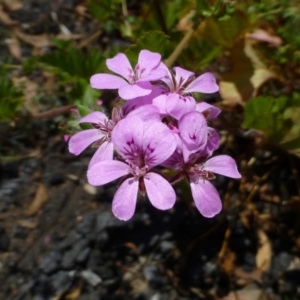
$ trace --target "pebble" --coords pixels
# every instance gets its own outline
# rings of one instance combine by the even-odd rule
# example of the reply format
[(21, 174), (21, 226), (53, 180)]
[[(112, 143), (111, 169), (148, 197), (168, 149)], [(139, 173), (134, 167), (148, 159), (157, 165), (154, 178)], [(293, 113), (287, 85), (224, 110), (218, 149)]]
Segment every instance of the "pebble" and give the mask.
[(102, 279), (95, 273), (90, 270), (85, 270), (81, 272), (81, 276), (90, 284), (95, 287), (96, 286), (102, 282)]

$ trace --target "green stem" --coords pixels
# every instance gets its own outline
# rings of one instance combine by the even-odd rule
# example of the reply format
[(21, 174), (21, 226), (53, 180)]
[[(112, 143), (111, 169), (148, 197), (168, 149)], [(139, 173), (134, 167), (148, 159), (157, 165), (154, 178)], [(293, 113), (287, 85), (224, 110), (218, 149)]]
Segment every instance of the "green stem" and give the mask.
[(196, 29), (197, 29), (201, 22), (202, 21), (200, 17), (199, 20), (196, 22), (194, 24), (192, 28), (186, 32), (184, 36), (180, 42), (176, 47), (170, 56), (165, 61), (165, 63), (168, 68), (172, 67), (172, 66), (179, 56), (184, 49), (185, 49), (193, 35)]

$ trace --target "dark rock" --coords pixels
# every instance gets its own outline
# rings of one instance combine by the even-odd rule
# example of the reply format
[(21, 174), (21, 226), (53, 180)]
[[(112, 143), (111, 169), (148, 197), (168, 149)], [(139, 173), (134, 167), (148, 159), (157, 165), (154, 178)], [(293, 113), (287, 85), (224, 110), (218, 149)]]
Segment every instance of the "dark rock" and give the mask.
[(24, 239), (22, 240), (26, 239), (29, 233), (29, 230), (26, 228), (18, 225), (18, 226), (15, 227), (13, 231), (13, 235), (15, 238)]
[(87, 235), (92, 232), (93, 232), (95, 226), (96, 218), (96, 213), (94, 212), (93, 212), (86, 214), (83, 218), (83, 219), (76, 227), (76, 231), (81, 234)]
[(100, 248), (101, 248), (106, 244), (109, 239), (109, 236), (107, 232), (105, 231), (101, 231), (103, 232), (96, 233), (95, 236), (95, 241), (97, 242), (97, 246)]
[(64, 250), (71, 247), (78, 241), (81, 239), (81, 235), (77, 234), (73, 234), (68, 236), (59, 243), (59, 244), (55, 247), (61, 250)]
[(39, 170), (40, 166), (40, 164), (38, 160), (34, 158), (30, 158), (30, 159), (25, 160), (21, 165), (19, 169), (19, 173), (20, 177), (24, 177), (32, 175), (35, 172)]
[(161, 286), (162, 284), (162, 278), (161, 274), (158, 269), (155, 265), (146, 265), (143, 269), (143, 273), (145, 278), (150, 284), (153, 288), (157, 288)]
[(81, 239), (83, 240), (79, 240), (69, 251), (65, 252), (65, 253), (62, 259), (62, 267), (65, 269), (70, 269), (74, 268), (76, 264), (76, 260), (80, 253), (88, 246), (89, 242), (87, 239)]
[(52, 253), (51, 251), (49, 255), (44, 258), (43, 259), (40, 264), (39, 267), (44, 273), (49, 274), (53, 273), (54, 272), (59, 269), (60, 264), (62, 257), (61, 253), (57, 251), (53, 251)]
[[(24, 183), (22, 179), (18, 178), (14, 179), (12, 179), (8, 181), (5, 181), (0, 187), (0, 198), (2, 203), (8, 205), (10, 205), (15, 204), (17, 195), (17, 192), (22, 185)], [(2, 210), (3, 212), (3, 209), (6, 207), (3, 207)]]
[(173, 250), (174, 244), (173, 242), (166, 241), (162, 241), (159, 246), (160, 249), (162, 253), (169, 252), (172, 248)]
[(52, 185), (58, 185), (64, 182), (66, 178), (65, 173), (61, 171), (57, 171), (55, 172), (50, 172), (45, 174), (42, 179), (45, 184)]
[(69, 275), (69, 272), (65, 271), (60, 271), (57, 273), (53, 274), (52, 278), (51, 279), (51, 284), (54, 290), (57, 291), (67, 290), (71, 285), (72, 283), (72, 279)]
[(100, 291), (95, 291), (93, 292), (88, 294), (84, 294), (80, 296), (77, 300), (101, 300), (101, 295)]
[(98, 233), (108, 228), (109, 227), (119, 226), (122, 224), (121, 221), (120, 221), (113, 216), (111, 212), (106, 211), (98, 214), (96, 220), (96, 233)]
[(84, 248), (78, 256), (77, 255), (76, 262), (81, 263), (85, 262), (88, 258), (91, 251), (91, 248), (85, 248), (85, 250)]
[(0, 233), (0, 251), (6, 252), (8, 249), (10, 245), (10, 240), (8, 235), (4, 232), (2, 233)]
[(275, 272), (283, 272), (287, 270), (287, 269), (294, 257), (290, 254), (286, 252), (282, 252), (277, 255), (275, 255), (273, 261), (272, 266)]

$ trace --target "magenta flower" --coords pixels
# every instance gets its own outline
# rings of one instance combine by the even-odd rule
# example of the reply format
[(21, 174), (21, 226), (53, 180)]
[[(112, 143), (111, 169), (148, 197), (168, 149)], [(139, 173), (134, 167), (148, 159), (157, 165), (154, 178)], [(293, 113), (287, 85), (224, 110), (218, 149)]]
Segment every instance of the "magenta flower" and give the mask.
[(92, 144), (96, 147), (98, 147), (90, 162), (90, 166), (91, 165), (100, 161), (105, 160), (113, 160), (113, 145), (111, 141), (111, 133), (114, 127), (115, 123), (113, 120), (109, 120), (102, 112), (97, 111), (89, 114), (82, 118), (78, 123), (90, 123), (95, 128), (80, 131), (71, 137), (69, 141), (69, 152), (75, 155), (79, 155), (83, 151), (90, 145)]
[(164, 68), (168, 75), (164, 78), (161, 79), (166, 86), (167, 90), (165, 94), (157, 97), (153, 100), (153, 104), (157, 106), (162, 113), (168, 114), (178, 120), (185, 114), (195, 109), (196, 105), (195, 99), (190, 94), (194, 92), (209, 93), (213, 93), (218, 91), (219, 89), (214, 76), (212, 73), (205, 73), (195, 79), (194, 77), (194, 73), (183, 69), (179, 67), (174, 68), (175, 75), (172, 74), (162, 62), (159, 68)]
[(91, 77), (90, 83), (93, 88), (100, 89), (118, 89), (119, 96), (123, 99), (128, 100), (133, 99), (137, 97), (149, 95), (152, 89), (150, 82), (161, 79), (166, 73), (163, 69), (158, 69), (161, 59), (161, 54), (151, 52), (147, 50), (142, 50), (139, 55), (137, 64), (133, 70), (128, 59), (125, 54), (121, 53), (110, 59), (107, 59), (106, 62), (108, 69), (122, 77), (109, 74), (96, 74)]
[(113, 199), (112, 210), (115, 216), (122, 220), (128, 220), (133, 216), (136, 206), (137, 194), (139, 190), (143, 193), (147, 193), (149, 199), (153, 206), (162, 210), (170, 209), (174, 205), (176, 198), (175, 192), (169, 182), (160, 175), (151, 169), (164, 161), (173, 153), (176, 147), (176, 142), (172, 134), (166, 126), (159, 122), (143, 122), (139, 117), (128, 117), (118, 122), (112, 134), (112, 140), (117, 151), (121, 156), (124, 161), (110, 160), (100, 162), (90, 166), (87, 174), (89, 183), (96, 186), (105, 184), (118, 178), (123, 177), (120, 185)]

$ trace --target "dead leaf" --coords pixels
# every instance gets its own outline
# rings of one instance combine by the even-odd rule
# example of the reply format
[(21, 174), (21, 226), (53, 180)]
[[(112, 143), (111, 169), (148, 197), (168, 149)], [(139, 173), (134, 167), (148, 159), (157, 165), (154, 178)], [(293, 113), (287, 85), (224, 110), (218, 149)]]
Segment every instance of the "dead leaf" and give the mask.
[(248, 34), (247, 37), (257, 41), (264, 42), (266, 42), (272, 45), (273, 46), (278, 47), (282, 44), (282, 40), (280, 37), (271, 35), (271, 34), (266, 31), (262, 29), (257, 29), (252, 33)]
[(75, 40), (79, 39), (83, 37), (83, 34), (78, 34), (66, 33), (68, 34), (64, 33), (61, 33), (57, 35), (56, 34), (55, 38), (63, 40)]
[(47, 187), (43, 184), (39, 183), (39, 185), (37, 191), (33, 200), (27, 209), (25, 213), (28, 216), (32, 216), (38, 212), (47, 202), (49, 199), (49, 195)]
[(14, 37), (7, 39), (5, 41), (9, 49), (11, 55), (18, 60), (21, 60), (22, 58), (22, 53), (19, 41)]
[(240, 268), (236, 268), (234, 271), (234, 275), (239, 279), (245, 280), (244, 281), (243, 285), (248, 283), (251, 282), (256, 281), (254, 282), (261, 283), (262, 281), (262, 275), (261, 271), (256, 269), (251, 272), (246, 272), (242, 269)]
[(227, 250), (222, 260), (221, 265), (222, 269), (228, 274), (232, 274), (233, 271), (235, 267), (236, 258), (236, 254), (233, 252), (229, 250)]
[(77, 12), (80, 16), (87, 17), (90, 15), (87, 12), (87, 7), (84, 5), (80, 4), (76, 6), (75, 8), (76, 14)]
[(22, 6), (23, 8), (23, 3), (21, 1), (17, 0), (1, 0), (1, 1), (5, 7), (6, 7), (11, 11), (17, 10), (21, 8)]
[(276, 295), (269, 295), (271, 294), (265, 292), (264, 290), (253, 284), (250, 284), (240, 290), (231, 292), (225, 297), (223, 298), (218, 298), (218, 300), (238, 300), (236, 299), (243, 300), (266, 300), (271, 299), (276, 300), (280, 299), (274, 296)]
[(16, 21), (11, 19), (9, 15), (5, 12), (2, 5), (0, 3), (0, 20), (4, 25), (11, 26), (17, 25), (19, 23)]
[(65, 296), (65, 300), (74, 300), (78, 298), (80, 296), (81, 292), (81, 287), (78, 287), (72, 290)]
[(223, 104), (228, 105), (232, 105), (239, 104), (244, 105), (243, 101), (242, 96), (238, 90), (234, 82), (220, 81), (219, 84), (220, 93), (222, 97), (223, 101)]
[(24, 105), (28, 111), (32, 114), (34, 114), (38, 113), (38, 109), (37, 105), (33, 101), (37, 94), (39, 86), (37, 83), (27, 78), (26, 77), (25, 82), (24, 90), (23, 90), (25, 98)]
[(37, 48), (50, 47), (52, 44), (50, 37), (46, 34), (34, 35), (30, 35), (23, 32), (20, 29), (16, 28), (13, 31), (14, 34), (20, 39), (26, 43), (27, 43)]
[(184, 32), (186, 32), (192, 29), (194, 22), (192, 21), (192, 17), (194, 16), (196, 11), (195, 10), (191, 10), (191, 11), (182, 18), (181, 18), (176, 26), (177, 30)]
[(270, 241), (268, 237), (263, 230), (258, 230), (258, 235), (259, 243), (260, 245), (256, 255), (256, 265), (259, 270), (263, 272), (268, 270), (270, 266), (272, 257), (272, 249)]
[(235, 44), (230, 53), (231, 70), (224, 74), (220, 82), (220, 93), (223, 99), (224, 104), (231, 105), (241, 104), (242, 105), (258, 93), (259, 88), (268, 80), (271, 78), (277, 78), (277, 75), (267, 69), (267, 68), (257, 55), (253, 47), (252, 42), (248, 39), (244, 39)]
[(18, 226), (19, 225), (22, 227), (29, 229), (34, 229), (38, 226), (38, 222), (37, 221), (23, 220), (19, 220), (18, 222)]
[(133, 243), (132, 242), (128, 242), (124, 244), (124, 246), (130, 249), (137, 255), (139, 255), (139, 251), (137, 246)]

